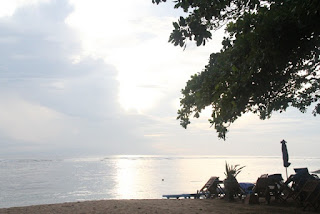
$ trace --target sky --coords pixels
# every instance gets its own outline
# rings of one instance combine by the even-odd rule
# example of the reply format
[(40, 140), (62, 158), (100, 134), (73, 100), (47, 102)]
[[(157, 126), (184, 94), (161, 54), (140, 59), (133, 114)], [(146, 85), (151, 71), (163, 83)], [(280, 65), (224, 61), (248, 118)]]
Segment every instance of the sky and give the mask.
[(224, 33), (223, 29), (214, 32), (212, 40), (204, 46), (198, 47), (190, 42), (185, 50), (167, 42), (174, 22), (183, 12), (173, 8), (172, 2), (156, 5), (150, 0), (126, 0), (120, 1), (98, 0), (0, 0), (0, 147), (0, 157), (49, 156), (131, 155), (248, 155), (281, 156), (281, 140), (286, 139), (290, 156), (299, 156), (318, 157), (320, 133), (320, 119), (311, 115), (311, 108), (305, 115), (290, 107), (285, 113), (274, 113), (271, 119), (260, 121), (257, 115), (246, 114), (230, 126), (226, 141), (218, 140), (216, 131), (209, 124), (210, 109), (206, 109), (199, 119), (193, 119), (187, 130), (183, 129), (176, 118), (181, 96), (180, 92), (191, 75), (201, 71), (207, 63), (210, 53), (219, 51)]

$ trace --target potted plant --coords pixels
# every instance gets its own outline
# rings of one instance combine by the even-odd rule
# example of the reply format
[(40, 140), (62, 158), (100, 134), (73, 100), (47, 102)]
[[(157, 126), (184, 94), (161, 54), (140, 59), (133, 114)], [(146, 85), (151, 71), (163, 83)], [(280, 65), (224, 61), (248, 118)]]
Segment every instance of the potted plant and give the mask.
[(236, 177), (241, 171), (245, 166), (240, 167), (240, 165), (229, 165), (226, 161), (226, 173), (225, 171), (226, 178), (224, 181), (225, 192), (226, 194), (226, 199), (230, 201), (234, 199), (234, 195), (238, 193), (239, 193), (239, 184), (236, 178)]

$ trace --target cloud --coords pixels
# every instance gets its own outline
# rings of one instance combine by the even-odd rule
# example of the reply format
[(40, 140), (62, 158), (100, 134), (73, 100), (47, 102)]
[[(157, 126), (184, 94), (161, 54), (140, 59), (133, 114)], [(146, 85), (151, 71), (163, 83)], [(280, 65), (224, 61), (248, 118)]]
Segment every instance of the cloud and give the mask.
[(219, 51), (223, 30), (214, 33), (214, 39), (204, 47), (199, 47), (189, 44), (185, 51), (166, 42), (172, 29), (172, 22), (182, 13), (173, 9), (172, 3), (161, 4), (157, 6), (143, 0), (121, 2), (111, 1), (99, 1), (72, 0), (68, 1), (17, 1), (11, 12), (0, 16), (0, 144), (1, 148), (0, 155), (48, 154), (52, 155), (129, 154), (164, 154), (261, 155), (272, 155), (283, 137), (295, 150), (291, 153), (316, 154), (317, 148), (310, 151), (301, 149), (299, 142), (309, 141), (315, 148), (318, 137), (318, 119), (302, 116), (296, 112), (290, 112), (281, 115), (275, 114), (272, 120), (260, 121), (255, 116), (245, 115), (230, 127), (227, 142), (218, 140), (215, 130), (211, 128), (207, 120), (210, 115), (210, 110), (206, 110), (200, 119), (193, 120), (187, 131), (180, 127), (176, 115), (179, 104), (180, 91), (192, 74), (201, 71), (206, 63), (211, 52)]
[(0, 0), (1, 7), (0, 10), (0, 17), (11, 16), (13, 15), (16, 10), (22, 7), (27, 6), (34, 6), (38, 4), (40, 2), (44, 3), (50, 1), (48, 0), (14, 0), (8, 1), (4, 0)]
[(58, 130), (63, 127), (63, 115), (49, 108), (40, 105), (34, 104), (27, 102), (20, 98), (13, 95), (5, 94), (1, 94), (0, 99), (6, 101), (1, 103), (0, 108), (0, 112), (4, 113), (0, 115), (0, 130), (7, 136), (16, 140), (20, 140), (29, 142), (40, 143), (40, 144), (46, 141), (54, 136), (62, 130)]
[(142, 116), (138, 118), (133, 115), (127, 115), (119, 108), (118, 97), (119, 85), (117, 79), (117, 71), (112, 65), (108, 65), (102, 60), (85, 57), (75, 63), (74, 58), (82, 49), (75, 33), (64, 21), (73, 8), (64, 1), (53, 1), (49, 3), (33, 5), (25, 5), (16, 9), (12, 16), (0, 20), (1, 31), (0, 36), (1, 45), (0, 56), (0, 109), (2, 113), (0, 117), (0, 135), (2, 148), (1, 154), (45, 153), (72, 154), (88, 154), (99, 153), (103, 154), (136, 153), (143, 151), (152, 152), (142, 135), (134, 124), (135, 121), (144, 120)]
[[(223, 31), (216, 32), (215, 37), (218, 42), (214, 41), (206, 46), (197, 48), (190, 43), (185, 51), (168, 43), (168, 37), (172, 30), (172, 23), (183, 13), (179, 10), (173, 9), (173, 3), (169, 2), (165, 4), (155, 5), (141, 0), (133, 2), (129, 1), (121, 2), (116, 2), (111, 4), (107, 1), (70, 1), (76, 9), (67, 17), (66, 22), (79, 33), (80, 39), (83, 47), (83, 51), (79, 57), (84, 56), (100, 57), (109, 63), (113, 64), (119, 73), (118, 78), (120, 85), (119, 91), (120, 103), (122, 107), (127, 110), (136, 110), (139, 112), (144, 112), (156, 107), (161, 99), (165, 97), (172, 92), (179, 92), (191, 75), (203, 69), (209, 58), (210, 51), (219, 51), (221, 46), (220, 42), (223, 35)], [(140, 87), (145, 84), (159, 86), (148, 90)]]

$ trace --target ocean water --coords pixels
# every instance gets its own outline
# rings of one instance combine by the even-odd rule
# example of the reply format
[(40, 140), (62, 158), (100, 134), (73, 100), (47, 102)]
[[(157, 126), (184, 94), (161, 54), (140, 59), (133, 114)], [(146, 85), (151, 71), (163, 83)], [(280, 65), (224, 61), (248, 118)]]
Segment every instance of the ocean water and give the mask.
[[(106, 199), (161, 199), (163, 194), (171, 194), (194, 193), (201, 188), (211, 176), (219, 176), (222, 181), (224, 177), (225, 163), (246, 166), (237, 177), (239, 182), (255, 182), (261, 174), (271, 174), (280, 173), (286, 179), (286, 172), (283, 166), (281, 157), (237, 157), (215, 156), (107, 156), (101, 157), (58, 159), (0, 159), (0, 208), (31, 205)], [(288, 169), (288, 175), (293, 174), (295, 168), (308, 167), (309, 172), (320, 169), (320, 158), (312, 158), (294, 157), (289, 159), (292, 164)]]

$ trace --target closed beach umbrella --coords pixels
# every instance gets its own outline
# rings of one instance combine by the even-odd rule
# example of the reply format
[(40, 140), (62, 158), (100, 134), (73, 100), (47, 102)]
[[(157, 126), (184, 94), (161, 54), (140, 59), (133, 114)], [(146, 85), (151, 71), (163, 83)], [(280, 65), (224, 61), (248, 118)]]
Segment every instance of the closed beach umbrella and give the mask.
[(281, 142), (282, 146), (282, 150), (283, 164), (286, 169), (286, 174), (288, 179), (287, 171), (287, 167), (289, 167), (291, 163), (289, 161), (289, 157), (287, 149), (286, 142), (287, 141), (283, 140)]
[(282, 146), (282, 150), (283, 162), (284, 167), (289, 167), (291, 163), (287, 162), (289, 161), (288, 151), (287, 150), (286, 141), (284, 140), (281, 141)]

